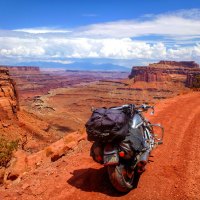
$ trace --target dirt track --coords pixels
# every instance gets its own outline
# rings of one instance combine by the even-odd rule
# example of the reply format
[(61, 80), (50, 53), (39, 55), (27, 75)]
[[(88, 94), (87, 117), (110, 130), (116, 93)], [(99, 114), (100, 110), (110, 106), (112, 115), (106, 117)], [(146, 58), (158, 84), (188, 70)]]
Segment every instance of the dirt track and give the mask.
[(164, 125), (165, 131), (164, 144), (160, 146), (153, 152), (145, 173), (140, 178), (134, 190), (127, 194), (122, 194), (118, 193), (114, 190), (109, 182), (106, 170), (99, 165), (93, 162), (89, 155), (89, 149), (91, 144), (87, 142), (80, 144), (75, 151), (53, 163), (48, 163), (25, 175), (19, 183), (6, 189), (0, 189), (0, 199), (10, 200), (13, 199), (35, 199), (72, 200), (81, 199), (85, 200), (96, 199), (121, 199), (125, 200), (134, 199), (138, 200), (143, 199), (147, 200), (154, 199), (200, 199), (200, 135), (200, 92), (183, 95), (172, 99), (163, 101), (156, 106), (157, 113), (151, 119), (152, 122), (158, 122)]

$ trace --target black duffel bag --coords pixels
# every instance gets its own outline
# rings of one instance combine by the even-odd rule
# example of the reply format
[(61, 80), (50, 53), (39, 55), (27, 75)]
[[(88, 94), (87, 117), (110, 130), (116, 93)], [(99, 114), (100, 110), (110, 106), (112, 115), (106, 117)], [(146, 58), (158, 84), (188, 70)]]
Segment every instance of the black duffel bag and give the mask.
[(128, 134), (129, 127), (130, 115), (126, 111), (122, 109), (104, 108), (100, 108), (95, 110), (94, 110), (90, 118), (86, 124), (85, 124), (88, 137), (88, 140), (91, 141), (110, 142), (116, 140), (123, 140)]

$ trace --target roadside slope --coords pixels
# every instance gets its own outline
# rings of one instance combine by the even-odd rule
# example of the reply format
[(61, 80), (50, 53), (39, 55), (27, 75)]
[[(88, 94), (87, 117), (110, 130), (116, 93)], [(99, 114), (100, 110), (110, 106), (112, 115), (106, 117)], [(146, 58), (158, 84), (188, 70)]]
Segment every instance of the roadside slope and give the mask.
[(69, 199), (73, 200), (80, 199), (85, 199), (89, 200), (96, 199), (122, 199), (126, 200), (133, 199), (139, 200), (140, 199), (192, 199), (200, 199), (200, 170), (199, 166), (200, 154), (200, 125), (199, 121), (200, 117), (200, 106), (199, 102), (200, 96), (200, 92), (194, 92), (160, 102), (156, 107), (157, 112), (155, 116), (151, 117), (151, 121), (161, 123), (165, 128), (164, 144), (158, 147), (152, 154), (146, 171), (141, 177), (135, 189), (129, 193), (124, 195), (118, 193), (114, 190), (109, 182), (106, 170), (94, 162), (89, 156), (90, 143), (85, 141), (79, 144), (75, 151), (70, 153), (59, 160), (55, 162), (46, 164), (27, 174), (25, 174), (20, 182), (6, 187), (8, 189), (0, 188), (0, 199), (10, 200), (15, 199), (46, 199), (51, 199), (60, 200)]

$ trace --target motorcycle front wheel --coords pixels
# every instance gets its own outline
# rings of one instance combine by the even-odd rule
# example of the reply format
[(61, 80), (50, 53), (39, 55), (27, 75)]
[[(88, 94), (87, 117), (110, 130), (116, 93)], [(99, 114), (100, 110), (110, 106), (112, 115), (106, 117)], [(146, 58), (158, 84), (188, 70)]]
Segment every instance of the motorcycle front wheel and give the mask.
[(127, 167), (125, 165), (121, 164), (117, 166), (113, 166), (113, 165), (107, 167), (109, 176), (109, 178), (111, 182), (115, 189), (119, 190), (118, 191), (127, 193), (128, 192), (133, 188), (134, 172), (133, 170), (127, 169)]

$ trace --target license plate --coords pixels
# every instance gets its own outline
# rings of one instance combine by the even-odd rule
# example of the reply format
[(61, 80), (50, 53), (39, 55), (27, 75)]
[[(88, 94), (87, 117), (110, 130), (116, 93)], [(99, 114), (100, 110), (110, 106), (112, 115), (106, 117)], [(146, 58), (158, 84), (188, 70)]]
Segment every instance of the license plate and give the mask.
[(119, 162), (119, 158), (117, 154), (111, 154), (109, 155), (104, 155), (104, 165), (117, 165)]

